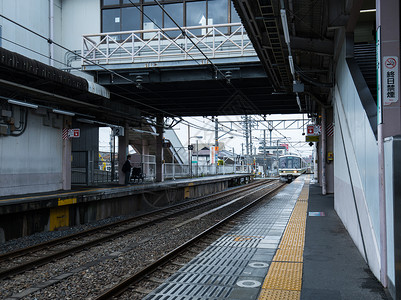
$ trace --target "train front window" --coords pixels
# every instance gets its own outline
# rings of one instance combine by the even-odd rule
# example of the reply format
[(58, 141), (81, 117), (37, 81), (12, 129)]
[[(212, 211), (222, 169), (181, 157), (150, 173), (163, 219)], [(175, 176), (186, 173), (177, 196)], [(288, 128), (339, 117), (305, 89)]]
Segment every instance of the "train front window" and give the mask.
[(280, 158), (279, 161), (279, 167), (282, 168), (287, 168), (287, 162), (286, 158)]
[(301, 159), (299, 158), (294, 158), (293, 163), (294, 170), (295, 169), (300, 169), (301, 167)]

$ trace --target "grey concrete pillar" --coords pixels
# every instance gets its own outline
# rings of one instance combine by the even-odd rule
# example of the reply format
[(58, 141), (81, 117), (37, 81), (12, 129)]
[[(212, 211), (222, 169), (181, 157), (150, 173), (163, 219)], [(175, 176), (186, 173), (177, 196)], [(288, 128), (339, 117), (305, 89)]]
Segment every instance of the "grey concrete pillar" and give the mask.
[[(72, 146), (72, 142), (71, 139), (63, 139), (62, 146), (62, 189), (65, 190), (71, 190), (71, 177), (72, 173), (71, 166)], [(63, 128), (71, 128), (71, 117), (64, 117), (63, 124)]]
[[(400, 6), (399, 0), (390, 0), (384, 1), (376, 0), (376, 24), (377, 28), (379, 57), (378, 86), (380, 89), (378, 92), (378, 130), (379, 170), (378, 174), (379, 182), (379, 204), (380, 226), (380, 256), (381, 262), (380, 279), (384, 287), (388, 287), (390, 292), (395, 299), (401, 299), (401, 264), (400, 255), (397, 256), (399, 249), (399, 245), (390, 245), (392, 249), (387, 249), (388, 244), (387, 239), (387, 210), (386, 197), (387, 191), (391, 185), (387, 186), (385, 178), (384, 149), (384, 138), (399, 135), (401, 134), (400, 79)], [(395, 265), (395, 282), (388, 281), (388, 265)], [(388, 261), (387, 252), (393, 252), (395, 257), (394, 261)], [(394, 240), (399, 242), (400, 236), (394, 227)], [(394, 214), (394, 224), (398, 224), (399, 221)], [(394, 191), (398, 186), (393, 186)], [(396, 154), (393, 159), (396, 160)]]
[(158, 115), (156, 120), (157, 124), (156, 131), (158, 135), (156, 138), (156, 182), (162, 182), (163, 180), (163, 150), (162, 146), (163, 138), (163, 130), (164, 118), (162, 115)]
[(118, 164), (119, 184), (123, 185), (125, 182), (125, 175), (122, 171), (122, 167), (125, 161), (128, 154), (129, 138), (128, 128), (126, 125), (124, 132), (124, 136), (119, 136), (118, 139)]
[[(391, 136), (400, 135), (401, 133), (400, 78), (400, 22), (400, 5), (399, 0), (392, 0), (382, 1), (376, 0), (376, 7), (377, 27), (380, 28), (381, 54), (381, 73), (382, 77), (381, 88), (381, 92), (383, 104), (383, 138)], [(394, 99), (395, 101), (390, 103), (386, 101), (388, 98), (388, 93), (393, 91), (392, 77), (387, 76), (387, 71), (396, 71), (396, 76), (397, 80), (393, 83), (397, 87)], [(392, 69), (392, 66), (395, 62), (396, 64)]]

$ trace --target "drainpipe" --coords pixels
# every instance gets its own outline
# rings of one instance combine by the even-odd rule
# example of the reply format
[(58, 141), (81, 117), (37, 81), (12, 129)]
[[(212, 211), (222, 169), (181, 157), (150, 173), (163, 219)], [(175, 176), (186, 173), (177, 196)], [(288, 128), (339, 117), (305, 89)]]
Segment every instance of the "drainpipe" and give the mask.
[[(379, 26), (376, 31), (376, 40), (377, 62), (376, 64), (377, 68), (377, 98), (378, 106), (377, 119), (378, 123), (377, 127), (378, 139), (378, 150), (379, 184), (379, 205), (380, 227), (380, 259), (381, 263), (380, 280), (384, 287), (388, 288), (388, 281), (387, 277), (388, 269), (387, 244), (386, 204), (385, 181), (385, 159), (384, 150), (383, 119), (383, 107), (382, 92), (381, 88), (382, 84), (381, 63), (382, 56), (381, 49), (381, 27)], [(378, 10), (376, 14), (377, 19), (380, 21), (380, 3), (376, 3)]]
[(327, 191), (326, 190), (326, 114), (325, 109), (326, 108), (322, 107), (321, 116), (322, 114), (321, 131), (321, 138), (322, 136), (321, 149), (322, 153), (321, 153), (322, 173), (322, 194), (326, 196)]
[(50, 66), (54, 66), (54, 45), (52, 41), (54, 40), (54, 0), (50, 0), (49, 3), (50, 7), (49, 26), (49, 40), (50, 38), (49, 45), (49, 62)]

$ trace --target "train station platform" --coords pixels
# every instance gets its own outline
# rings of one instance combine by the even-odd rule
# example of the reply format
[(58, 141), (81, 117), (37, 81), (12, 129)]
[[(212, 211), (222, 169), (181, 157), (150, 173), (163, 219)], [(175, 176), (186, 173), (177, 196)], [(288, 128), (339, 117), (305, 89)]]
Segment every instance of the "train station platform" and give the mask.
[(5, 241), (43, 231), (61, 230), (67, 227), (92, 222), (110, 217), (136, 214), (176, 203), (187, 198), (193, 198), (221, 191), (230, 187), (249, 182), (253, 180), (253, 174), (232, 174), (223, 175), (172, 180), (156, 183), (134, 183), (125, 186), (113, 184), (91, 187), (78, 186), (68, 191), (61, 191), (14, 196), (0, 197), (0, 243)]
[(318, 184), (310, 184), (305, 175), (291, 183), (267, 204), (246, 214), (231, 231), (221, 237), (151, 293), (144, 299), (235, 299), (239, 300), (252, 299), (286, 300), (295, 299), (309, 300), (316, 299), (333, 300), (356, 299), (388, 299), (381, 285), (369, 270), (367, 265), (355, 246), (333, 208), (334, 200), (333, 195), (322, 196)]

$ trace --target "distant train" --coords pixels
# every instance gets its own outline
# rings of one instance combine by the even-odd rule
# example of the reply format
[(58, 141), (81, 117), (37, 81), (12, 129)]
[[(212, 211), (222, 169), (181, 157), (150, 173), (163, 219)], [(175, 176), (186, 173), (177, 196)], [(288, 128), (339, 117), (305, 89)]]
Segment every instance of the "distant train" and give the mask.
[(304, 159), (300, 156), (294, 155), (284, 155), (279, 157), (279, 171), (280, 179), (285, 181), (290, 182), (295, 178), (306, 172), (307, 168), (307, 164)]

